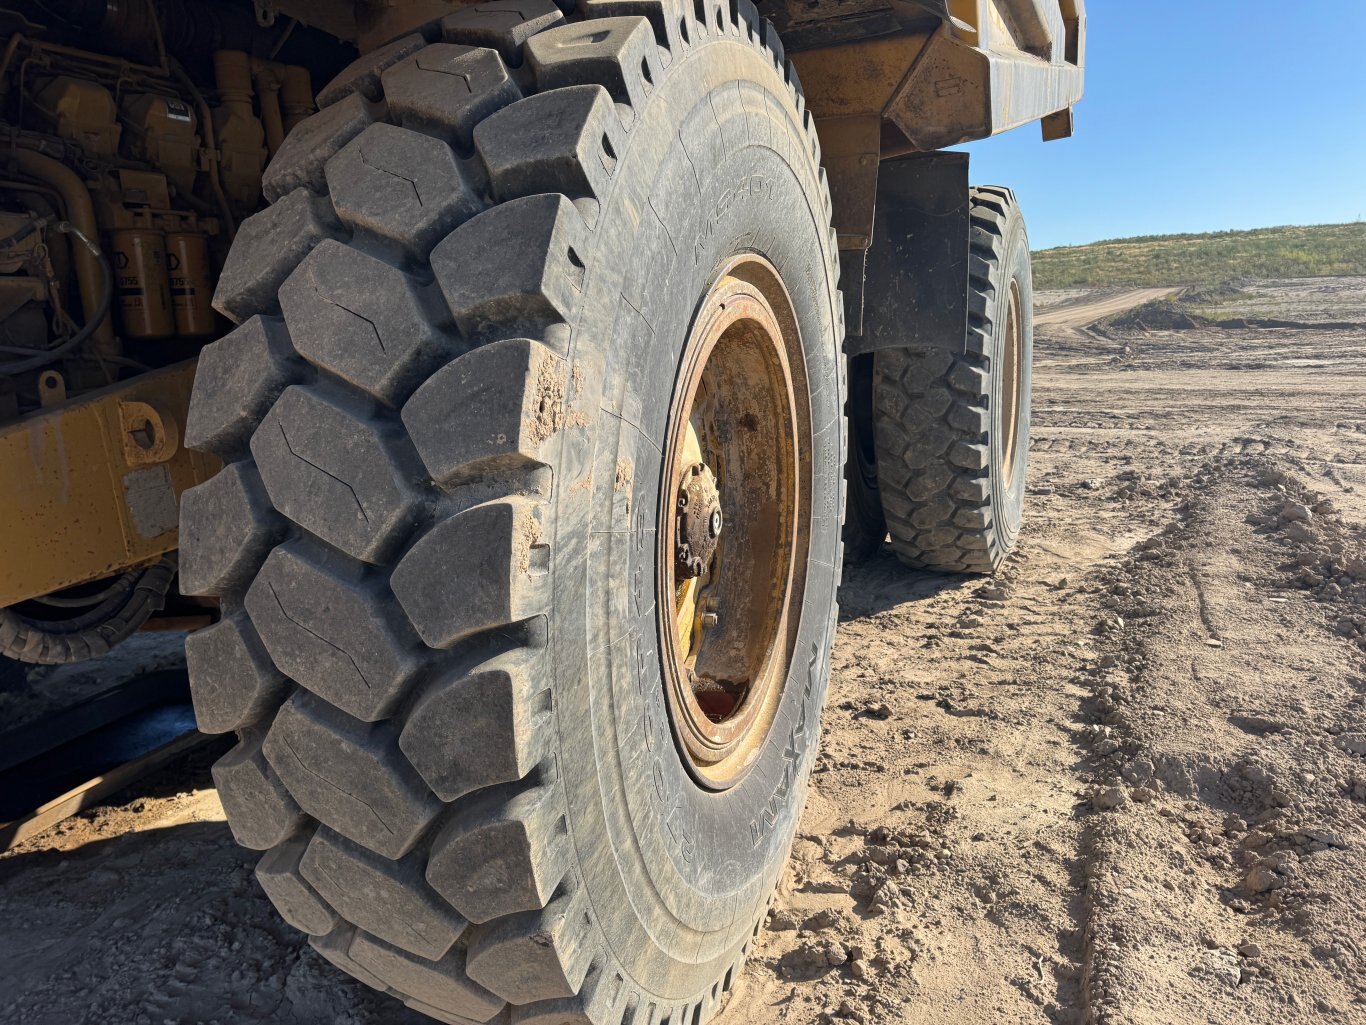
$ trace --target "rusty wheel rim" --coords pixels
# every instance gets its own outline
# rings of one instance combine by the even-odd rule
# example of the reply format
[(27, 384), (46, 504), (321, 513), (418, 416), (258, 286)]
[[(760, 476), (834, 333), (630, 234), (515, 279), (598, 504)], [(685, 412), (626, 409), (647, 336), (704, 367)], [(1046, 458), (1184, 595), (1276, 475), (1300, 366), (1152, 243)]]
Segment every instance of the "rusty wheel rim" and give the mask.
[(775, 268), (764, 258), (747, 254), (721, 269), (695, 315), (671, 403), (658, 522), (658, 625), (668, 712), (683, 761), (694, 778), (707, 789), (722, 790), (738, 782), (756, 760), (778, 710), (792, 657), (805, 572), (803, 553), (810, 529), (810, 410), (808, 381), (792, 302)]
[(1011, 280), (1006, 318), (1001, 375), (1000, 397), (1002, 402), (1001, 421), (1004, 483), (1007, 490), (1013, 484), (1017, 469), (1019, 445), (1018, 436), (1022, 389), (1021, 361), (1022, 338), (1021, 300), (1017, 281)]

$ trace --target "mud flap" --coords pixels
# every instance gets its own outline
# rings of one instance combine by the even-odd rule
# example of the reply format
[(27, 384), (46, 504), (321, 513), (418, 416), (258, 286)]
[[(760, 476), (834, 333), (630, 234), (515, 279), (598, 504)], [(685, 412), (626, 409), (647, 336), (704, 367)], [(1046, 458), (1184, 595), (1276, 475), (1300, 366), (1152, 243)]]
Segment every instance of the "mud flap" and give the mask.
[[(961, 354), (966, 343), (970, 217), (968, 182), (969, 154), (958, 152), (939, 152), (893, 159), (880, 163), (872, 244), (865, 254), (842, 252), (842, 256), (864, 256), (862, 274), (855, 276), (863, 288), (851, 288), (845, 278), (846, 295), (856, 292), (857, 311), (846, 311), (851, 329), (844, 346), (850, 357), (890, 348), (934, 348)], [(856, 325), (862, 328), (857, 336), (852, 329)], [(865, 305), (864, 294), (873, 299)]]

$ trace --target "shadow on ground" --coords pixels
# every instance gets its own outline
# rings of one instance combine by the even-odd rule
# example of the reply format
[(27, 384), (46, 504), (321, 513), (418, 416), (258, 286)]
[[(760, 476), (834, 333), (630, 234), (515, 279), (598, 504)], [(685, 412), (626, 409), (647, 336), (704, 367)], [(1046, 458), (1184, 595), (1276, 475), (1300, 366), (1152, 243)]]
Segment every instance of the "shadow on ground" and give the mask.
[(945, 592), (964, 590), (975, 587), (985, 578), (932, 572), (908, 568), (897, 559), (889, 545), (884, 544), (880, 551), (861, 564), (846, 564), (839, 591), (840, 621), (846, 622), (892, 609), (907, 603), (923, 601)]

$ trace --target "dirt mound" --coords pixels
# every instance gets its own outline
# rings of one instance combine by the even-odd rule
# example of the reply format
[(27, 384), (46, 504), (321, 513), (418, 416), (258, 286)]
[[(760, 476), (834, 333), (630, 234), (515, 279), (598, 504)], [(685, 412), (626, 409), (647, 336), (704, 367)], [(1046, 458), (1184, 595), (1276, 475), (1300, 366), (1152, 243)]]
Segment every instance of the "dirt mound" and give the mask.
[(1200, 312), (1201, 308), (1209, 308), (1246, 295), (1226, 285), (1217, 289), (1206, 289), (1148, 302), (1102, 320), (1092, 326), (1097, 333), (1106, 337), (1168, 331), (1193, 331), (1253, 329), (1287, 329), (1307, 331), (1349, 331), (1366, 330), (1366, 322), (1317, 320), (1309, 322), (1270, 317), (1231, 316), (1214, 318)]
[(1186, 330), (1211, 327), (1214, 323), (1207, 318), (1191, 311), (1181, 299), (1166, 298), (1150, 302), (1103, 320), (1097, 327), (1106, 331), (1131, 332)]
[(1191, 306), (1204, 306), (1219, 305), (1248, 298), (1249, 294), (1248, 290), (1254, 280), (1247, 278), (1235, 278), (1216, 285), (1194, 287), (1186, 290), (1183, 295), (1184, 300)]

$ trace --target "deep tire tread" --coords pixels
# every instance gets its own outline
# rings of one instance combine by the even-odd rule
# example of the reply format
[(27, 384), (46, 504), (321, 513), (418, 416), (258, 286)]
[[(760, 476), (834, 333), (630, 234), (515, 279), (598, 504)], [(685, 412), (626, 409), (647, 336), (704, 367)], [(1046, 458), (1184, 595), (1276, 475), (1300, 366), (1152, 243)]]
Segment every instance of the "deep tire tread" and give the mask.
[[(604, 135), (620, 154), (639, 108), (667, 68), (719, 33), (763, 49), (793, 101), (808, 151), (820, 161), (814, 122), (776, 32), (746, 0), (584, 0), (569, 21), (550, 0), (495, 0), (463, 9), (352, 64), (320, 93), (318, 112), (265, 175), (272, 206), (243, 224), (214, 301), (240, 327), (196, 385), (187, 440), (263, 479), (269, 506), (252, 513), (262, 538), (243, 565), (209, 561), (199, 576), (236, 614), (216, 644), (197, 643), (196, 702), (213, 703), (215, 728), (243, 730), (241, 742), (215, 770), (240, 841), (267, 850), (257, 874), (286, 919), (341, 970), (443, 1022), (644, 1020), (649, 1008), (606, 980), (586, 897), (575, 878), (553, 758), (554, 706), (534, 682), (545, 634), (546, 571), (553, 556), (536, 526), (550, 486), (541, 446), (561, 425), (566, 365), (556, 339), (578, 296), (583, 255), (593, 243), (593, 202), (610, 187), (612, 168), (597, 150)], [(353, 437), (353, 464), (332, 463), (266, 435), (309, 404), (330, 409), (331, 433)], [(418, 937), (326, 876), (326, 865), (411, 894), (433, 927)], [(738, 975), (750, 945), (704, 998), (655, 1012), (654, 1020), (703, 1021)], [(451, 429), (451, 409), (507, 411), (518, 420), (492, 437)], [(443, 533), (481, 541), (454, 546), (456, 565), (424, 566), (423, 541)], [(382, 278), (373, 309), (342, 306), (348, 281)], [(486, 126), (521, 119), (546, 128), (540, 149)], [(353, 494), (349, 520), (315, 498), (322, 488)], [(401, 148), (431, 175), (404, 177), (386, 155)], [(435, 754), (453, 745), (473, 753), (458, 776)], [(181, 527), (192, 539), (214, 516), (204, 501)], [(360, 343), (339, 338), (373, 335), (365, 360), (354, 359)], [(454, 75), (468, 94), (456, 104), (445, 91)], [(242, 354), (264, 372), (233, 373)], [(462, 581), (462, 602), (450, 602), (449, 581)], [(823, 169), (818, 203), (832, 208)], [(220, 695), (237, 678), (243, 693)], [(479, 868), (502, 881), (480, 884)]]

